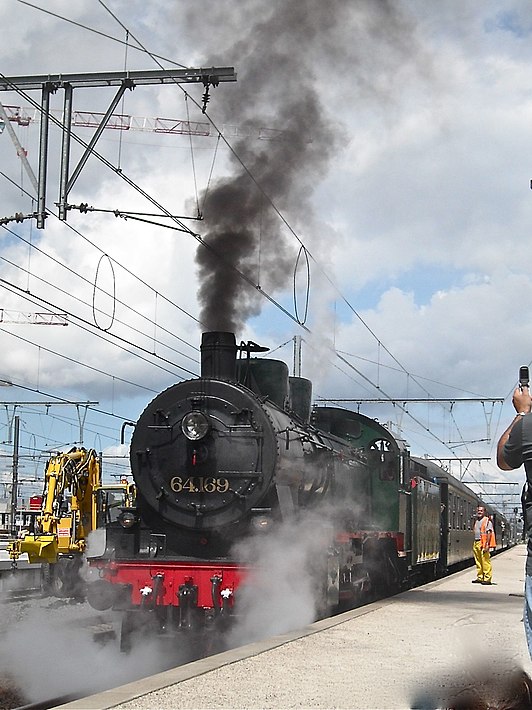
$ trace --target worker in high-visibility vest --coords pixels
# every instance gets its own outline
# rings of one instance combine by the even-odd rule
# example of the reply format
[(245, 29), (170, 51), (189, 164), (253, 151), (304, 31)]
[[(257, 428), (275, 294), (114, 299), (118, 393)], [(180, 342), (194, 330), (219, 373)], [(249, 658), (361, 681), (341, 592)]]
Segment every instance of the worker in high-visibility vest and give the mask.
[(477, 575), (473, 582), (485, 585), (492, 585), (492, 567), (490, 555), (490, 551), (494, 550), (496, 545), (493, 524), (487, 515), (485, 506), (479, 505), (477, 508), (477, 519), (474, 525), (474, 541), (473, 550), (477, 571)]

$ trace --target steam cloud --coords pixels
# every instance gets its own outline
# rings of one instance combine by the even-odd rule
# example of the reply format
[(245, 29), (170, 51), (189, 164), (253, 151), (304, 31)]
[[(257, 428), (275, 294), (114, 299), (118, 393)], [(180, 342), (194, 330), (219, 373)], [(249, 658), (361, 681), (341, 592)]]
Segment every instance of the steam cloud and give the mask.
[[(211, 248), (199, 247), (196, 256), (201, 284), (199, 295), (202, 323), (207, 329), (239, 331), (249, 317), (261, 311), (261, 289), (271, 294), (291, 285), (299, 245), (265, 197), (265, 193), (296, 231), (300, 229), (306, 246), (312, 244), (313, 194), (340, 147), (346, 144), (345, 130), (334, 120), (335, 113), (352, 103), (354, 113), (365, 101), (393, 101), (398, 67), (410, 64), (411, 56), (416, 53), (411, 24), (391, 0), (343, 0), (294, 2), (290, 0), (248, 0), (234, 4), (209, 2), (201, 4), (201, 18), (191, 9), (184, 23), (192, 30), (197, 22), (198, 35), (215, 36), (221, 52), (205, 59), (205, 65), (234, 65), (239, 76), (236, 86), (225, 85), (215, 92), (216, 115), (221, 115), (255, 137), (236, 140), (232, 157), (233, 175), (216, 183), (206, 196), (204, 212), (206, 231), (203, 242)], [(256, 138), (261, 127), (274, 127), (283, 133), (267, 142)], [(223, 28), (229, 28), (230, 37), (223, 37)], [(242, 272), (248, 281), (241, 278), (236, 270)]]
[[(137, 640), (130, 654), (120, 653), (118, 641), (121, 615), (109, 612), (98, 616), (87, 604), (53, 597), (37, 599), (30, 597), (22, 601), (11, 600), (7, 591), (27, 589), (27, 578), (14, 573), (12, 577), (5, 579), (2, 587), (3, 597), (0, 603), (0, 682), (4, 690), (8, 683), (22, 693), (26, 702), (40, 702), (57, 696), (83, 694), (87, 695), (159, 672), (163, 669), (189, 661), (196, 651), (185, 642), (177, 645), (174, 639), (165, 642), (145, 635)], [(91, 626), (102, 622), (113, 628), (117, 637), (104, 644), (92, 636)]]
[(323, 584), (325, 580), (325, 568), (320, 568), (317, 562), (326, 559), (327, 548), (332, 544), (332, 535), (334, 512), (324, 505), (313, 511), (309, 511), (296, 520), (286, 520), (268, 535), (260, 534), (235, 545), (234, 555), (241, 565), (252, 570), (250, 577), (238, 590), (238, 612), (229, 639), (228, 647), (234, 647), (303, 627), (314, 622), (319, 611), (323, 611)]

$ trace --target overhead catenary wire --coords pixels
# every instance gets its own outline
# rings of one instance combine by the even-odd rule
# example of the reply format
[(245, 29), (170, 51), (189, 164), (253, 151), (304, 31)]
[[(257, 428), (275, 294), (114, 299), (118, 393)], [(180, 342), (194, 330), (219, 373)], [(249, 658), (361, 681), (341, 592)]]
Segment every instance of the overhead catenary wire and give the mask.
[[(59, 14), (29, 2), (26, 0), (16, 0), (21, 4), (28, 6), (34, 9), (76, 26), (82, 29), (101, 36), (114, 42), (125, 45), (126, 41), (98, 30), (82, 23), (77, 22)], [(148, 53), (151, 58), (156, 58), (180, 68), (187, 69), (186, 65), (179, 64), (168, 58), (149, 52), (141, 46), (137, 47), (130, 44), (131, 49), (144, 53)]]
[[(56, 439), (54, 443), (50, 443), (53, 438), (52, 434), (53, 422), (58, 422), (75, 428), (79, 427), (79, 421), (65, 414), (57, 413), (56, 407), (50, 407), (47, 403), (43, 403), (44, 412), (33, 404), (18, 403), (13, 408), (25, 414), (35, 415), (41, 420), (52, 421), (47, 430), (40, 433), (32, 431), (32, 437), (46, 442), (46, 451), (43, 455), (42, 447), (37, 448), (35, 443), (35, 455), (41, 457), (55, 447), (67, 446), (73, 442), (61, 440)], [(100, 436), (116, 442), (116, 423), (112, 427), (100, 419), (98, 423), (98, 429), (91, 429), (91, 422), (85, 423), (84, 428), (85, 432)], [(106, 415), (121, 422), (125, 418), (119, 414), (96, 409), (94, 405), (86, 407), (91, 411)], [(16, 388), (37, 394), (42, 395), (42, 391), (25, 386), (21, 383), (13, 383)], [(57, 400), (56, 395), (43, 395), (56, 400), (59, 404), (74, 404), (67, 400), (63, 401)], [(8, 412), (11, 403), (5, 402), (1, 406)], [(25, 427), (25, 418), (23, 415), (20, 421), (21, 427)], [(0, 425), (0, 428), (9, 426), (8, 424)], [(60, 435), (65, 435), (63, 430)], [(23, 448), (23, 444), (19, 445)]]
[[(10, 287), (16, 292), (27, 297), (31, 296), (36, 299), (41, 303), (45, 303), (44, 299), (41, 298), (35, 294), (31, 294), (28, 287), (24, 290), (2, 278), (0, 281), (6, 287)], [(75, 275), (87, 284), (93, 285), (91, 281), (82, 276), (77, 272), (73, 272), (70, 268), (45, 252), (37, 246), (27, 242), (32, 247)], [(70, 293), (56, 284), (52, 284), (53, 289), (71, 297), (83, 305), (90, 306), (89, 302), (82, 301), (78, 296), (74, 296)], [(146, 316), (119, 299), (116, 299), (118, 303), (128, 308), (131, 312), (147, 321), (152, 325), (156, 324)], [(197, 358), (191, 356), (164, 343), (164, 347), (171, 350), (189, 360), (196, 362)], [(189, 347), (194, 347), (171, 331), (159, 325), (160, 330), (172, 336), (185, 345), (189, 345)], [(25, 271), (24, 267), (18, 265), (3, 256), (0, 256), (1, 260), (20, 270)], [(116, 322), (126, 326), (141, 335), (148, 336), (132, 326), (115, 317)], [(30, 272), (30, 275), (35, 279), (44, 283), (49, 283), (48, 280)], [(18, 235), (14, 235), (22, 241), (26, 242), (26, 240)], [(57, 304), (50, 304), (53, 308), (57, 310)], [(101, 330), (96, 324), (92, 324), (99, 330)], [(102, 292), (109, 295), (103, 288)], [(85, 323), (90, 324), (88, 320), (84, 320)]]
[[(76, 405), (76, 401), (71, 398), (56, 395), (44, 390), (30, 387), (17, 382), (12, 382), (11, 384), (19, 389), (34, 393), (38, 393), (40, 395), (64, 404)], [(128, 420), (128, 417), (96, 407), (91, 404), (90, 409), (95, 412), (114, 418), (120, 421)]]
[[(190, 229), (182, 222), (176, 218), (153, 197), (138, 185), (122, 170), (102, 155), (93, 147), (90, 154), (96, 158), (122, 180), (163, 213), (174, 220), (179, 226), (179, 230), (188, 233), (192, 233)], [(13, 84), (13, 90), (34, 106), (37, 110), (42, 111), (41, 106), (28, 94)], [(74, 132), (70, 132), (70, 136), (86, 150), (90, 145)], [(62, 130), (64, 130), (62, 123), (49, 112), (49, 120)], [(5, 82), (9, 83), (9, 79), (0, 72), (0, 76)]]
[[(222, 139), (235, 158), (270, 204), (276, 213), (299, 243), (301, 247), (305, 249), (306, 258), (310, 258), (320, 269), (331, 285), (356, 317), (364, 326), (376, 341), (399, 366), (402, 371), (409, 375), (408, 371), (390, 351), (372, 330), (357, 311), (341, 292), (330, 277), (320, 266), (312, 254), (306, 247), (303, 242), (250, 171), (234, 148), (222, 133), (218, 130), (218, 138)], [(155, 54), (146, 48), (134, 34), (131, 30), (102, 0), (98, 0), (99, 3), (126, 33), (136, 42), (138, 46), (128, 45), (147, 54), (155, 63), (158, 67), (164, 70), (164, 67), (159, 60), (166, 61), (176, 66), (185, 67), (183, 65)], [(24, 0), (17, 0), (25, 4), (30, 5), (36, 9), (47, 12), (41, 8)], [(207, 113), (206, 117), (216, 130), (217, 128), (215, 123)], [(74, 23), (87, 30), (92, 30), (88, 26), (78, 23)], [(60, 19), (69, 22), (68, 18), (60, 15), (54, 15)], [(281, 307), (284, 312), (297, 322), (297, 317), (295, 318)], [(200, 108), (200, 104), (190, 97), (197, 107)], [(185, 93), (184, 89), (176, 82), (177, 86)], [(272, 304), (277, 305), (273, 299)], [(126, 43), (121, 41), (122, 45)], [(258, 289), (263, 293), (262, 289)]]
[[(310, 332), (297, 316), (291, 313), (278, 301), (239, 269), (222, 254), (202, 239), (201, 235), (194, 232), (162, 206), (158, 201), (143, 190), (120, 169), (114, 166), (104, 157), (93, 148), (92, 154), (144, 197), (157, 207), (168, 217), (178, 224), (178, 228), (147, 220), (140, 217), (130, 216), (128, 217), (150, 224), (187, 233), (195, 238), (202, 246), (211, 250), (227, 267), (235, 272), (245, 281), (264, 297), (306, 331)], [(305, 251), (305, 256), (309, 254), (308, 250), (288, 222), (276, 207), (271, 199), (263, 189), (226, 139), (222, 136), (223, 140), (237, 158), (254, 183), (268, 200), (274, 210)], [(14, 90), (33, 104), (35, 108), (39, 108), (38, 104), (24, 92), (14, 86)], [(72, 131), (71, 136), (84, 147), (89, 145)], [(62, 129), (61, 123), (51, 115), (50, 119)], [(126, 218), (129, 216), (121, 213), (117, 215)], [(1, 72), (0, 77), (7, 79)]]
[[(74, 271), (64, 264), (61, 264), (57, 258), (51, 256), (37, 246), (26, 240), (22, 236), (11, 230), (4, 225), (1, 225), (15, 237), (25, 242), (31, 247), (39, 251), (53, 261), (79, 276), (78, 272)], [(105, 251), (69, 223), (65, 223), (67, 227), (80, 237), (88, 244), (99, 252), (101, 256), (105, 255)], [(113, 261), (130, 276), (149, 289), (155, 291), (147, 282), (119, 261), (113, 257)], [(177, 309), (182, 313), (198, 323), (197, 318), (170, 299), (160, 294), (168, 303)], [(185, 345), (191, 347), (189, 342), (173, 333), (174, 337)], [(136, 314), (145, 317), (136, 310)], [(127, 304), (121, 302), (123, 306)], [(0, 172), (1, 176), (5, 174)], [(156, 226), (165, 226), (159, 224)], [(83, 280), (88, 282), (87, 278)]]
[[(117, 340), (122, 344), (121, 348), (130, 354), (133, 354), (140, 359), (144, 360), (148, 363), (175, 375), (172, 371), (168, 370), (158, 363), (146, 358), (145, 355), (154, 356), (151, 352), (139, 345), (113, 334), (112, 339), (104, 338), (101, 330), (97, 330), (98, 336), (108, 342), (112, 342), (112, 340)], [(75, 314), (67, 312), (69, 318), (76, 320), (81, 329), (93, 332), (94, 325), (90, 321), (86, 320)], [(157, 359), (173, 366), (195, 377), (197, 373), (187, 369), (157, 354)], [(39, 303), (51, 307), (54, 305), (36, 296), (30, 296), (30, 294), (24, 294), (28, 299), (33, 298)], [(0, 280), (4, 287), (10, 287), (23, 296), (23, 293), (13, 285)], [(126, 349), (125, 344), (136, 349), (134, 353)], [(82, 364), (82, 363), (76, 360), (77, 364)]]
[[(379, 345), (379, 349), (381, 346), (390, 356), (400, 366), (401, 370), (407, 374), (409, 374), (407, 369), (398, 361), (377, 336), (365, 322), (345, 297), (342, 297), (344, 301), (356, 316), (363, 324), (374, 338)], [(271, 200), (269, 200), (272, 207), (276, 210), (278, 215), (284, 222), (289, 229), (300, 244), (302, 246), (304, 246), (302, 241), (299, 237), (286, 221), (279, 211), (277, 210), (275, 206)], [(284, 313), (297, 322), (298, 322), (297, 312), (295, 317), (285, 309), (272, 298), (269, 298), (273, 304), (281, 309)], [(113, 16), (123, 29), (127, 29), (125, 25), (113, 14), (105, 4), (100, 0), (100, 4)], [(258, 187), (258, 184), (244, 164), (240, 161), (242, 165), (246, 170), (246, 171), (254, 181)], [(240, 160), (236, 153), (225, 139), (224, 137), (223, 139), (226, 143), (235, 156)], [(306, 255), (312, 259), (316, 263), (316, 261), (310, 252), (306, 249)], [(250, 285), (254, 286), (254, 288), (258, 288), (263, 294), (263, 296), (265, 292), (261, 289), (257, 287), (257, 284), (253, 284), (253, 282), (249, 281)], [(368, 378), (366, 378), (367, 380), (373, 387), (378, 386)], [(153, 59), (155, 55), (153, 55), (149, 52), (147, 52)], [(193, 235), (197, 240), (200, 235)], [(331, 284), (334, 285), (332, 281), (327, 277)], [(138, 43), (138, 39), (134, 38), (137, 43)], [(140, 45), (145, 52), (145, 48)], [(337, 288), (337, 292), (340, 293), (340, 292)], [(310, 332), (308, 328), (305, 329)], [(429, 390), (424, 390), (427, 392)]]
[[(299, 244), (305, 251), (305, 257), (313, 260), (331, 283), (333, 283), (329, 276), (325, 273), (301, 239), (249, 169), (229, 141), (218, 130), (218, 134), (246, 173)], [(179, 222), (178, 230), (186, 232), (195, 238), (203, 247), (208, 248), (229, 267), (281, 311), (306, 331), (311, 332), (304, 324), (300, 322), (297, 316), (291, 313), (269, 294), (226, 259), (209, 244), (202, 239), (200, 235), (185, 227), (183, 223)], [(170, 213), (132, 181), (121, 171), (116, 168), (105, 158), (93, 149), (93, 154), (107, 166), (115, 172), (131, 186), (148, 199), (169, 217)], [(97, 0), (130, 36), (151, 56), (151, 54), (105, 4), (102, 0)], [(14, 87), (18, 94), (25, 96), (38, 110), (39, 105), (22, 91)], [(354, 308), (349, 304), (353, 311), (370, 332), (372, 332)], [(74, 133), (71, 135), (86, 148), (87, 144)], [(165, 69), (155, 57), (154, 62), (163, 70)], [(218, 128), (207, 113), (207, 118), (216, 129)], [(53, 121), (61, 128), (61, 123), (52, 117)], [(199, 107), (198, 103), (191, 97), (192, 101)], [(169, 229), (169, 225), (159, 225)], [(176, 82), (180, 89), (185, 90)], [(341, 297), (348, 303), (347, 298)], [(0, 73), (0, 77), (6, 78)], [(376, 335), (372, 334), (377, 340)]]
[[(286, 315), (305, 330), (311, 332), (298, 319), (295, 315), (291, 313), (275, 299), (245, 274), (213, 247), (202, 239), (201, 235), (194, 232), (162, 206), (158, 201), (143, 190), (121, 170), (113, 165), (93, 148), (92, 154), (144, 197), (157, 207), (168, 217), (179, 225), (176, 227), (147, 220), (140, 217), (129, 216), (129, 218), (165, 228), (184, 232), (195, 238), (202, 246), (211, 250), (229, 268), (235, 272), (245, 281)], [(245, 168), (255, 184), (267, 198), (275, 211), (296, 238), (300, 245), (304, 246), (301, 240), (251, 174), (249, 170)], [(38, 104), (18, 88), (14, 87), (17, 92), (31, 102), (38, 109)], [(72, 137), (84, 147), (88, 148), (88, 144), (75, 134), (71, 133)], [(53, 122), (62, 128), (61, 123), (51, 116)], [(125, 219), (127, 215), (119, 213)], [(310, 254), (305, 247), (305, 254)], [(227, 145), (231, 148), (230, 144), (224, 139)], [(0, 77), (5, 78), (0, 71)]]
[[(214, 252), (219, 259), (220, 257), (228, 267), (234, 271), (250, 285), (255, 288), (274, 305), (306, 331), (310, 333), (310, 329), (300, 322), (297, 316), (292, 314), (259, 286), (226, 259), (209, 244), (202, 240), (202, 236), (187, 229), (186, 232), (192, 236), (204, 246)], [(313, 256), (305, 246), (302, 241), (277, 209), (271, 200), (251, 174), (249, 170), (241, 163), (252, 179), (254, 183), (261, 191), (275, 211), (295, 237), (304, 251), (308, 263), (309, 256), (316, 263), (317, 263)], [(383, 347), (386, 351), (400, 367), (403, 372), (410, 374), (398, 360), (391, 353), (378, 338), (344, 296), (339, 291), (335, 286), (336, 291), (341, 295), (343, 300), (350, 308), (357, 317), (364, 325), (379, 344), (379, 347)], [(380, 389), (377, 385), (355, 368), (337, 353), (336, 355), (349, 367), (356, 371), (359, 376), (363, 376), (369, 384)], [(177, 229), (169, 225), (157, 223), (137, 217), (132, 216), (130, 218), (135, 219), (166, 228)], [(331, 284), (333, 283), (329, 276), (320, 268)], [(108, 164), (107, 160), (103, 159), (104, 163)], [(227, 143), (226, 139), (222, 139)], [(169, 212), (165, 213), (169, 216)]]
[[(241, 272), (232, 264), (225, 259), (224, 260), (227, 266), (235, 271), (243, 278), (252, 286), (256, 288), (269, 300), (282, 311), (291, 318), (308, 332), (312, 332), (301, 323), (299, 321), (298, 317), (293, 315), (286, 309), (268, 294), (255, 284), (254, 284), (253, 280), (248, 277)], [(218, 257), (222, 257), (212, 246), (205, 243), (202, 239), (200, 235), (195, 234), (190, 230), (186, 230), (193, 236), (202, 244), (206, 247), (212, 250)], [(377, 386), (370, 379), (363, 375), (360, 371), (353, 367), (344, 359), (340, 355), (340, 359), (343, 360), (346, 365), (356, 371), (359, 376), (363, 376), (368, 383), (373, 386)], [(302, 248), (305, 252), (305, 256), (307, 260), (308, 265), (308, 257), (313, 258), (309, 251), (305, 248), (303, 243), (295, 233), (292, 229), (290, 231), (295, 235), (299, 242)], [(152, 222), (148, 220), (144, 220), (141, 218), (136, 218), (140, 221), (145, 221), (149, 223), (156, 224), (165, 228), (174, 228), (169, 225), (165, 225)], [(382, 343), (379, 341), (374, 333), (373, 334), (370, 328), (370, 331), (380, 344)], [(403, 366), (398, 363), (401, 367), (402, 371), (407, 372)], [(346, 303), (348, 303), (345, 298)], [(130, 218), (134, 218), (133, 216)], [(287, 222), (284, 223), (288, 224)]]

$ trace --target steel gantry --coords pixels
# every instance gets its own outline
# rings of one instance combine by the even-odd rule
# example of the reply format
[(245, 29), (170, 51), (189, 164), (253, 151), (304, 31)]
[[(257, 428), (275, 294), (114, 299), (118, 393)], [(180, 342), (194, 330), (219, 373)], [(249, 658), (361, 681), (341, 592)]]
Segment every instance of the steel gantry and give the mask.
[[(64, 108), (60, 125), (62, 132), (59, 195), (59, 219), (65, 221), (68, 209), (67, 197), (87, 161), (119, 102), (127, 89), (132, 90), (138, 85), (182, 84), (186, 83), (201, 84), (206, 88), (202, 98), (204, 113), (209, 99), (209, 88), (218, 86), (220, 82), (236, 81), (236, 74), (233, 67), (213, 67), (209, 68), (166, 69), (146, 71), (128, 71), (21, 76), (9, 77), (0, 76), (0, 91), (16, 91), (20, 93), (32, 90), (41, 90), (41, 111), (39, 166), (37, 182), (37, 210), (35, 214), (37, 228), (41, 229), (45, 227), (49, 123), (51, 115), (50, 108), (50, 96), (60, 89), (64, 90)], [(73, 91), (79, 88), (101, 88), (103, 87), (117, 87), (117, 91), (74, 170), (70, 174), (70, 151), (72, 131)]]

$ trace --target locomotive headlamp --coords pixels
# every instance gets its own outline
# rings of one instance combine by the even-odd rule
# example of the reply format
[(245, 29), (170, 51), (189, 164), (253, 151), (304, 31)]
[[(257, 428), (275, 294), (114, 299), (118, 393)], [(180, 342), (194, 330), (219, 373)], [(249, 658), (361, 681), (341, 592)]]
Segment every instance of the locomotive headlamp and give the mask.
[(136, 515), (132, 512), (126, 510), (121, 513), (118, 518), (118, 521), (123, 528), (128, 529), (134, 526), (137, 521)]
[(205, 437), (210, 427), (208, 419), (202, 412), (196, 411), (191, 411), (182, 418), (181, 428), (186, 438), (192, 441), (196, 441)]

